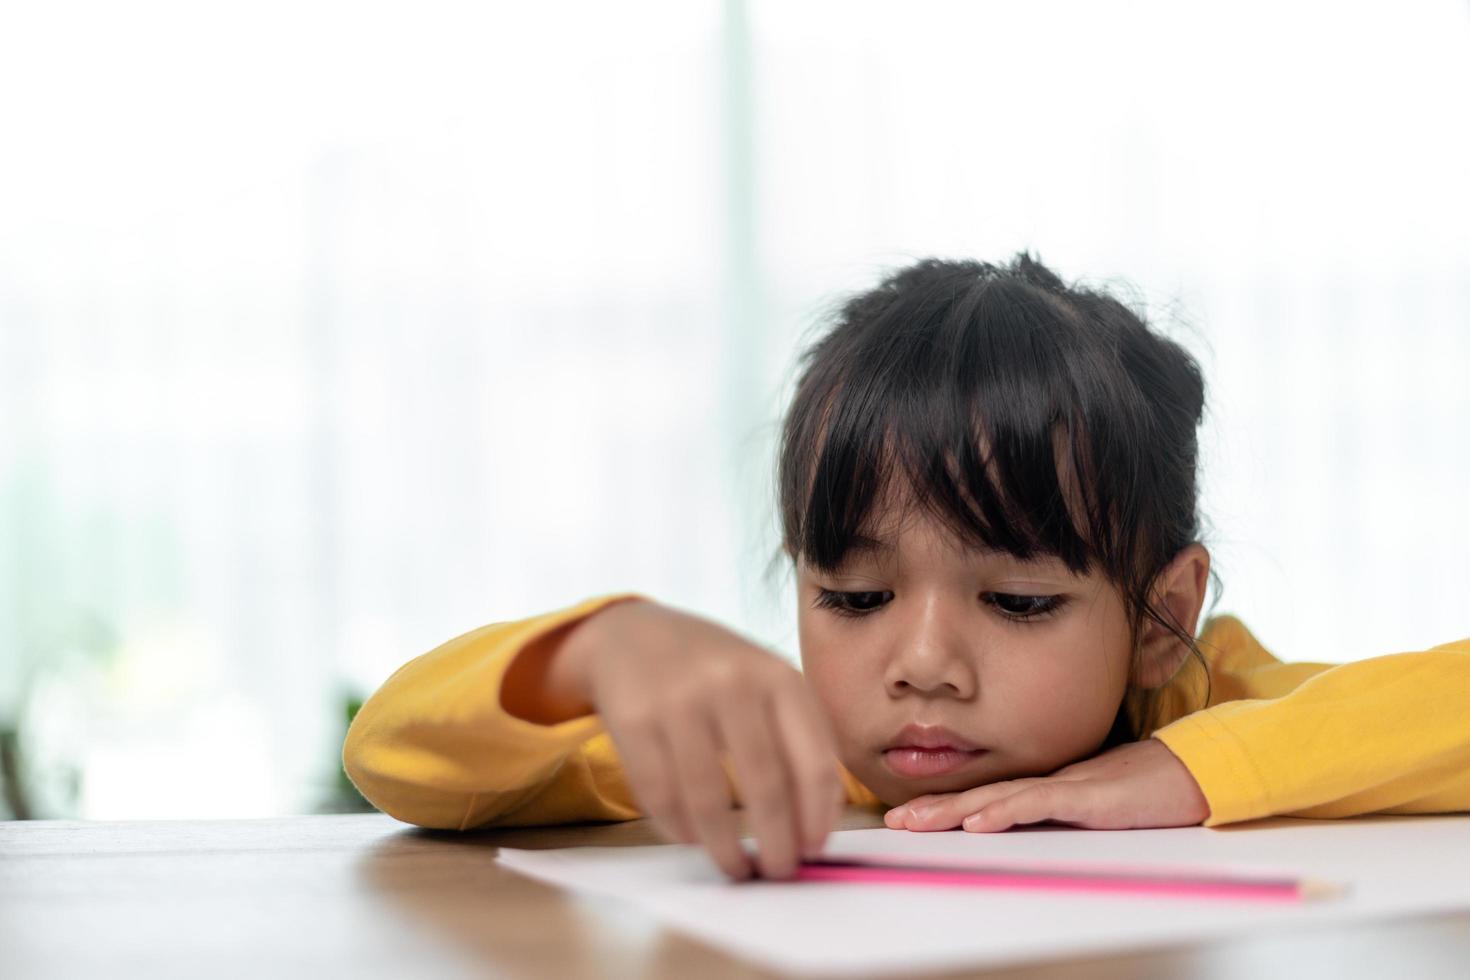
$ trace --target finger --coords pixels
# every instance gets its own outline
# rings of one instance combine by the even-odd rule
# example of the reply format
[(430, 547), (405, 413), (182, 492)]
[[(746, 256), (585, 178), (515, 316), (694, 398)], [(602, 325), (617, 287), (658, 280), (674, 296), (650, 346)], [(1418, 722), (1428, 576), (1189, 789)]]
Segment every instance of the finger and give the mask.
[(1039, 781), (1037, 777), (991, 783), (955, 794), (948, 794), (934, 801), (918, 806), (911, 806), (902, 818), (902, 827), (914, 831), (942, 831), (960, 827), (967, 817), (998, 800), (1008, 797)]
[(741, 800), (757, 843), (757, 863), (762, 877), (787, 878), (794, 874), (798, 844), (795, 807), (784, 754), (771, 725), (766, 701), (762, 698), (723, 698), (717, 713), (724, 747), (729, 751)]
[(830, 726), (813, 696), (804, 686), (794, 686), (778, 694), (772, 706), (774, 720), (786, 753), (788, 770), (791, 780), (795, 823), (801, 855), (810, 857), (821, 853), (827, 837), (839, 822), (846, 803), (846, 793), (841, 779), (835, 741)]
[(928, 806), (959, 794), (948, 793), (944, 794), (926, 794), (915, 797), (902, 804), (893, 807), (885, 813), (885, 823), (888, 827), (896, 829), (903, 829), (905, 817), (914, 809)]
[(689, 818), (695, 836), (723, 872), (738, 880), (749, 878), (752, 872), (750, 861), (740, 843), (738, 821), (721, 761), (713, 720), (701, 712), (690, 711), (670, 718), (670, 724), (662, 729), (665, 743), (673, 759), (673, 772), (683, 810)]
[(609, 719), (608, 726), (634, 798), (660, 835), (668, 840), (684, 843), (696, 842), (693, 826), (683, 808), (676, 786), (673, 759), (659, 734), (655, 723), (641, 719), (626, 719), (615, 725)]
[(782, 733), (783, 744), (788, 752), (788, 767), (793, 779), (795, 804), (802, 857), (814, 857), (822, 852), (828, 835), (839, 824), (848, 801), (842, 778), (835, 737), (828, 719), (812, 694), (802, 683), (786, 689), (774, 704), (775, 724)]
[(969, 832), (991, 832), (1000, 831), (1016, 825), (1034, 823), (1049, 819), (1064, 822), (1073, 822), (1080, 817), (1082, 810), (1079, 801), (1087, 792), (1075, 783), (1063, 782), (1043, 782), (1029, 787), (991, 803), (965, 819), (962, 827)]

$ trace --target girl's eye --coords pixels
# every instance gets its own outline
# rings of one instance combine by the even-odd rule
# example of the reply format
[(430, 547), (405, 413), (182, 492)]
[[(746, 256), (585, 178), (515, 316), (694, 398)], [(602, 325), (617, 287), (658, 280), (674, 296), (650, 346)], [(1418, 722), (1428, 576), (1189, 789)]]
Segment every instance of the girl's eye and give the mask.
[(873, 591), (847, 592), (819, 589), (814, 605), (821, 608), (828, 608), (840, 615), (853, 617), (866, 615), (879, 609), (893, 594), (889, 591)]
[[(1039, 620), (1054, 614), (1066, 603), (1068, 597), (1059, 595), (1040, 596), (987, 592), (981, 598), (999, 610), (1004, 617), (1017, 622)], [(840, 615), (854, 617), (866, 615), (876, 611), (893, 598), (892, 591), (839, 591), (819, 589), (814, 605), (821, 608), (827, 608)]]
[(1056, 613), (1066, 602), (1066, 596), (1035, 596), (988, 592), (983, 594), (982, 599), (1000, 610), (1003, 615), (1013, 620), (1020, 621), (1039, 619)]

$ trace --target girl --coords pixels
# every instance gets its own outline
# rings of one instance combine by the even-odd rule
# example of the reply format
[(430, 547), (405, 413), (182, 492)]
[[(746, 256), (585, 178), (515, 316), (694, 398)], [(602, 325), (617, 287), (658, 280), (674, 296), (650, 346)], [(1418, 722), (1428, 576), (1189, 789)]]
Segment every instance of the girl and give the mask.
[[(797, 391), (785, 421), (778, 476), (784, 552), (795, 567), (802, 671), (717, 624), (630, 592), (592, 598), (562, 610), (476, 629), (404, 665), (362, 706), (345, 739), (344, 768), (361, 792), (384, 812), (425, 827), (464, 828), (649, 817), (668, 839), (702, 845), (730, 877), (789, 877), (801, 856), (818, 854), (844, 803), (886, 805), (889, 828), (988, 832), (1049, 819), (1092, 829), (1218, 825), (1276, 814), (1318, 817), (1470, 810), (1470, 640), (1348, 664), (1280, 663), (1232, 616), (1213, 616), (1195, 636), (1211, 564), (1196, 514), (1196, 434), (1204, 404), (1201, 372), (1187, 353), (1106, 294), (1068, 285), (1024, 253), (1007, 265), (924, 260), (847, 302), (830, 331), (805, 354)], [(740, 845), (739, 803), (757, 842), (754, 866)]]

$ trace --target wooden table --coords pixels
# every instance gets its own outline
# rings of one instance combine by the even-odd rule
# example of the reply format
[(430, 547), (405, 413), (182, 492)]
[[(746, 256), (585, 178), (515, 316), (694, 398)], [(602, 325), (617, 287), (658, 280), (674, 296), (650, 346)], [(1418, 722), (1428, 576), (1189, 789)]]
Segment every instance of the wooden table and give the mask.
[[(518, 875), (490, 860), (498, 845), (529, 848), (575, 845), (632, 846), (658, 842), (646, 822), (448, 835), (415, 830), (381, 814), (230, 821), (0, 823), (0, 978), (262, 977), (285, 978), (595, 977), (746, 978), (770, 975), (656, 925), (638, 911), (607, 900), (571, 894)], [(1255, 939), (1081, 959), (969, 975), (1010, 978), (1151, 978), (1470, 977), (1470, 912)], [(853, 809), (843, 829), (882, 826), (878, 814)]]

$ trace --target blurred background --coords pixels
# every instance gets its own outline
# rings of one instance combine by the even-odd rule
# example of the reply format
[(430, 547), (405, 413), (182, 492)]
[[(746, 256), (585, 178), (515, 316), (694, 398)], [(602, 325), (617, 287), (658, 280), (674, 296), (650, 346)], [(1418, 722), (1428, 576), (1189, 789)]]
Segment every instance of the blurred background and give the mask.
[(339, 771), (340, 740), (355, 704), (405, 661), (466, 630), (630, 588), (714, 617), (795, 657), (795, 602), (786, 575), (764, 575), (778, 542), (772, 491), (775, 437), (799, 349), (843, 295), (922, 255), (1000, 259), (1028, 247), (1065, 276), (1116, 288), (1200, 358), (1209, 382), (1203, 505), (1227, 611), (1238, 613), (1282, 659), (1343, 662), (1469, 636), (1470, 408), (1470, 5), (1460, 0), (1359, 3), (893, 3), (684, 0), (662, 3), (61, 3), (6, 6), (0, 35), (0, 816), (104, 818), (256, 816), (360, 807)]

